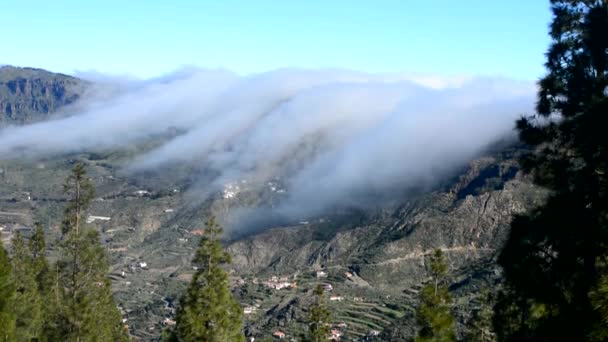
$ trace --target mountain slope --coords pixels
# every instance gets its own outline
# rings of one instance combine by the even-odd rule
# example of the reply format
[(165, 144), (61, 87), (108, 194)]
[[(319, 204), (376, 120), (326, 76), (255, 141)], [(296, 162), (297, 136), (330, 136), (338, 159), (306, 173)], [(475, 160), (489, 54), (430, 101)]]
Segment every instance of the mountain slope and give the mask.
[[(319, 281), (332, 284), (334, 292), (344, 297), (344, 303), (332, 306), (335, 315), (349, 324), (368, 314), (357, 311), (361, 304), (357, 302), (357, 297), (364, 297), (367, 305), (375, 306), (377, 311), (386, 306), (396, 308), (402, 317), (375, 317), (382, 322), (368, 321), (367, 328), (358, 327), (357, 333), (388, 328), (383, 339), (404, 340), (413, 337), (415, 330), (414, 312), (419, 300), (418, 292), (429, 276), (425, 267), (425, 260), (435, 248), (444, 250), (450, 266), (450, 280), (458, 303), (457, 312), (468, 314), (481, 287), (494, 287), (500, 283), (500, 271), (494, 262), (507, 236), (512, 216), (540, 204), (545, 197), (545, 191), (535, 186), (519, 172), (515, 159), (518, 149), (511, 149), (504, 152), (475, 160), (451, 185), (404, 201), (398, 208), (355, 214), (348, 218), (325, 218), (296, 227), (272, 229), (233, 243), (228, 247), (232, 254), (236, 273), (254, 278), (288, 274), (307, 274), (313, 277), (316, 270), (324, 270), (329, 276)], [(272, 309), (267, 312), (271, 320), (250, 322), (253, 331), (266, 331), (274, 326), (283, 326), (286, 331), (296, 331), (303, 328), (294, 322), (305, 318), (305, 305), (297, 301), (277, 315)], [(312, 287), (316, 281), (300, 277), (305, 286)], [(464, 316), (459, 318), (459, 334), (463, 331)], [(354, 312), (359, 312), (360, 317), (353, 317)], [(293, 313), (285, 317), (285, 310)]]
[(55, 111), (78, 100), (81, 96), (87, 83), (77, 78), (65, 75), (52, 73), (41, 69), (25, 68), (19, 68), (11, 66), (1, 66), (0, 71), (0, 127), (10, 125), (29, 123), (46, 119)]

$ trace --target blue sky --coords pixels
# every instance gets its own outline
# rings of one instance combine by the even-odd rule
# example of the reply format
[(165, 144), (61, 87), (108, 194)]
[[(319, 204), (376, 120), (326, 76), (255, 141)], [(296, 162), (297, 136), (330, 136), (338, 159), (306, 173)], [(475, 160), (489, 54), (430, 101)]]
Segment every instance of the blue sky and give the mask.
[(146, 0), (63, 1), (29, 0), (25, 1), (7, 1), (0, 5), (0, 29), (3, 34), (0, 64), (38, 67), (65, 73), (94, 70), (106, 73), (151, 77), (166, 73), (185, 65), (204, 67), (223, 67), (242, 73), (260, 72), (283, 67), (323, 68), (333, 67), (372, 72), (408, 72), (503, 76), (533, 81), (543, 74), (544, 53), (548, 45), (547, 26), (551, 17), (548, 1), (528, 0), (495, 1), (481, 0), (347, 0), (284, 0), (160, 1)]

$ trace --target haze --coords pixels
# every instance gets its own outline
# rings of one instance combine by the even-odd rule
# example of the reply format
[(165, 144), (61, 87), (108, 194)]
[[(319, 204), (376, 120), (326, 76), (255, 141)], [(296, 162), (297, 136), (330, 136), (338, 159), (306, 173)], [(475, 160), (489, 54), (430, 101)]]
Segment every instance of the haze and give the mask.
[(513, 135), (513, 122), (520, 115), (532, 111), (535, 86), (531, 83), (497, 78), (447, 77), (417, 74), (372, 74), (341, 70), (282, 69), (248, 76), (240, 76), (225, 70), (186, 69), (162, 78), (139, 81), (96, 76), (93, 81), (103, 79), (81, 102), (73, 106), (69, 116), (21, 127), (10, 127), (0, 131), (0, 157), (10, 158), (26, 155), (38, 157), (76, 152), (101, 151), (129, 146), (174, 129), (184, 133), (175, 136), (154, 149), (136, 156), (124, 167), (126, 172), (151, 170), (178, 163), (194, 164), (201, 171), (192, 195), (201, 200), (230, 183), (245, 180), (263, 182), (279, 176), (288, 189), (288, 196), (274, 211), (281, 214), (298, 216), (319, 213), (336, 205), (358, 205), (369, 195), (432, 184), (473, 158), (491, 143)]

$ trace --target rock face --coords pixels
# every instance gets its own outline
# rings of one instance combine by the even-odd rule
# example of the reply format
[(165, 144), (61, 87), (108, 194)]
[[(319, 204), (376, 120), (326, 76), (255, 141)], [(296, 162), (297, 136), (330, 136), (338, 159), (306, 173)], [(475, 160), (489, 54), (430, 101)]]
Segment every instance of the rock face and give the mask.
[(20, 68), (9, 66), (2, 66), (0, 70), (0, 126), (29, 123), (46, 119), (52, 113), (62, 107), (70, 104), (79, 99), (87, 83), (71, 76), (51, 73), (43, 70), (30, 68)]

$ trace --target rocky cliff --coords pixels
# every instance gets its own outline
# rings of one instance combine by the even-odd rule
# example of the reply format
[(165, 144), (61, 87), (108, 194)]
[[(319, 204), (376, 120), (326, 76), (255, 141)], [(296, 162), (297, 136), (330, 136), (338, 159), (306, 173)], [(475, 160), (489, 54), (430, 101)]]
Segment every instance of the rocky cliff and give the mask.
[(41, 69), (25, 68), (20, 68), (9, 66), (2, 66), (0, 70), (0, 126), (29, 123), (46, 119), (55, 111), (78, 100), (83, 92), (87, 83), (77, 78), (65, 75), (52, 73)]

